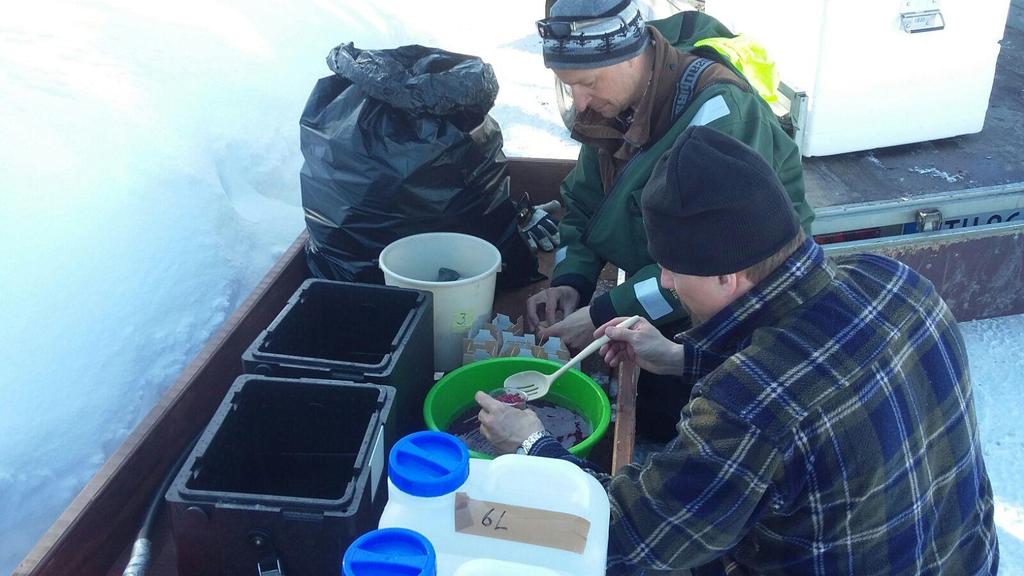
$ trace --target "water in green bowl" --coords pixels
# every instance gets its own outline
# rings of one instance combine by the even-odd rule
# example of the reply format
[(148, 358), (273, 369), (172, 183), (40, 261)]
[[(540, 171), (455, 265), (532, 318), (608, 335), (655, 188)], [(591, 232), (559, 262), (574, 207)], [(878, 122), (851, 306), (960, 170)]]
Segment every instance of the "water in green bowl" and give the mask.
[[(589, 422), (579, 413), (553, 402), (543, 399), (528, 402), (527, 407), (535, 412), (540, 419), (545, 429), (567, 449), (577, 445), (589, 436), (592, 431)], [(479, 413), (479, 406), (474, 403), (460, 412), (448, 426), (446, 431), (462, 439), (468, 449), (488, 455), (497, 455), (497, 451), (486, 439), (480, 430)]]

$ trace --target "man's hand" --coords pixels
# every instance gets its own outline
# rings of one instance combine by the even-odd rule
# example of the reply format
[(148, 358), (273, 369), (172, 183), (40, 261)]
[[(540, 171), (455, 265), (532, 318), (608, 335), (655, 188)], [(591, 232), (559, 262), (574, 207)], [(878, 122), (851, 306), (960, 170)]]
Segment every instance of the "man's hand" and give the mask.
[(501, 402), (482, 391), (478, 391), (474, 398), (481, 408), (478, 417), (481, 424), (480, 429), (484, 436), (495, 448), (500, 454), (513, 453), (531, 433), (544, 430), (543, 424), (532, 410), (526, 409), (522, 410)]
[(677, 344), (666, 338), (648, 321), (642, 318), (630, 328), (622, 328), (616, 325), (626, 319), (621, 317), (609, 321), (597, 329), (593, 335), (595, 339), (607, 334), (612, 341), (602, 347), (600, 352), (609, 366), (615, 367), (627, 359), (635, 362), (643, 369), (656, 374), (680, 374), (683, 366), (684, 350), (682, 345)]
[(537, 336), (542, 340), (552, 337), (558, 337), (565, 343), (567, 347), (576, 350), (582, 349), (594, 340), (594, 327), (589, 310), (589, 306), (585, 306), (568, 315), (562, 320), (540, 331)]
[[(553, 325), (559, 320), (559, 311), (562, 316), (567, 316), (576, 311), (580, 298), (579, 294), (576, 289), (569, 286), (548, 287), (529, 298), (527, 302), (526, 319), (531, 331), (536, 333), (543, 321), (545, 327)], [(542, 307), (543, 309), (543, 318), (540, 317)]]

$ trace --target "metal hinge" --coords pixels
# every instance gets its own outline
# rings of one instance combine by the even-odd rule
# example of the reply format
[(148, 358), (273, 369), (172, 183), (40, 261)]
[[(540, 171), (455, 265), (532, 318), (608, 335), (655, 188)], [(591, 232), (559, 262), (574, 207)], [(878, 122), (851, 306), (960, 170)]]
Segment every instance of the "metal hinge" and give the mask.
[(942, 229), (943, 218), (942, 213), (938, 208), (928, 208), (926, 209), (919, 209), (916, 216), (918, 232), (933, 231), (937, 231)]
[(900, 13), (901, 27), (903, 31), (911, 34), (941, 30), (946, 26), (939, 4), (939, 0), (902, 0)]

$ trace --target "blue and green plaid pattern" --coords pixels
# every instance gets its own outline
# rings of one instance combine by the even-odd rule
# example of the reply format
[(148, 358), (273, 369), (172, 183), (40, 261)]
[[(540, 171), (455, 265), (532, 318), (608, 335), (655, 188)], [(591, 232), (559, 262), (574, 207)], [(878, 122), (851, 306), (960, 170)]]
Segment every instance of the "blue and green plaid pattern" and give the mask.
[[(690, 402), (682, 408), (677, 438), (642, 465), (630, 465), (612, 477), (595, 472), (608, 489), (612, 505), (608, 574), (709, 574), (728, 574), (995, 575), (999, 560), (991, 490), (980, 447), (965, 349), (954, 317), (928, 281), (897, 261), (873, 255), (856, 255), (828, 262), (821, 249), (809, 239), (781, 268), (711, 320), (677, 337), (687, 352), (682, 378), (696, 382)], [(571, 459), (589, 469), (550, 440), (534, 444), (531, 454)]]

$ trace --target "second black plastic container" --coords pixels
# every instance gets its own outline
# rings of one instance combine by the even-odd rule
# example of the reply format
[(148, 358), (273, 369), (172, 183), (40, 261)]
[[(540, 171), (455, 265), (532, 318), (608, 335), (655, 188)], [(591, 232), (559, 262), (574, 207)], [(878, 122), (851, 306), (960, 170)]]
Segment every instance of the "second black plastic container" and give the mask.
[(433, 383), (433, 318), (432, 295), (428, 292), (395, 287), (311, 279), (302, 284), (275, 319), (243, 353), (243, 369), (246, 373), (277, 377), (331, 379), (389, 385), (397, 389), (393, 412), (399, 436), (424, 428), (422, 413), (424, 400)]

